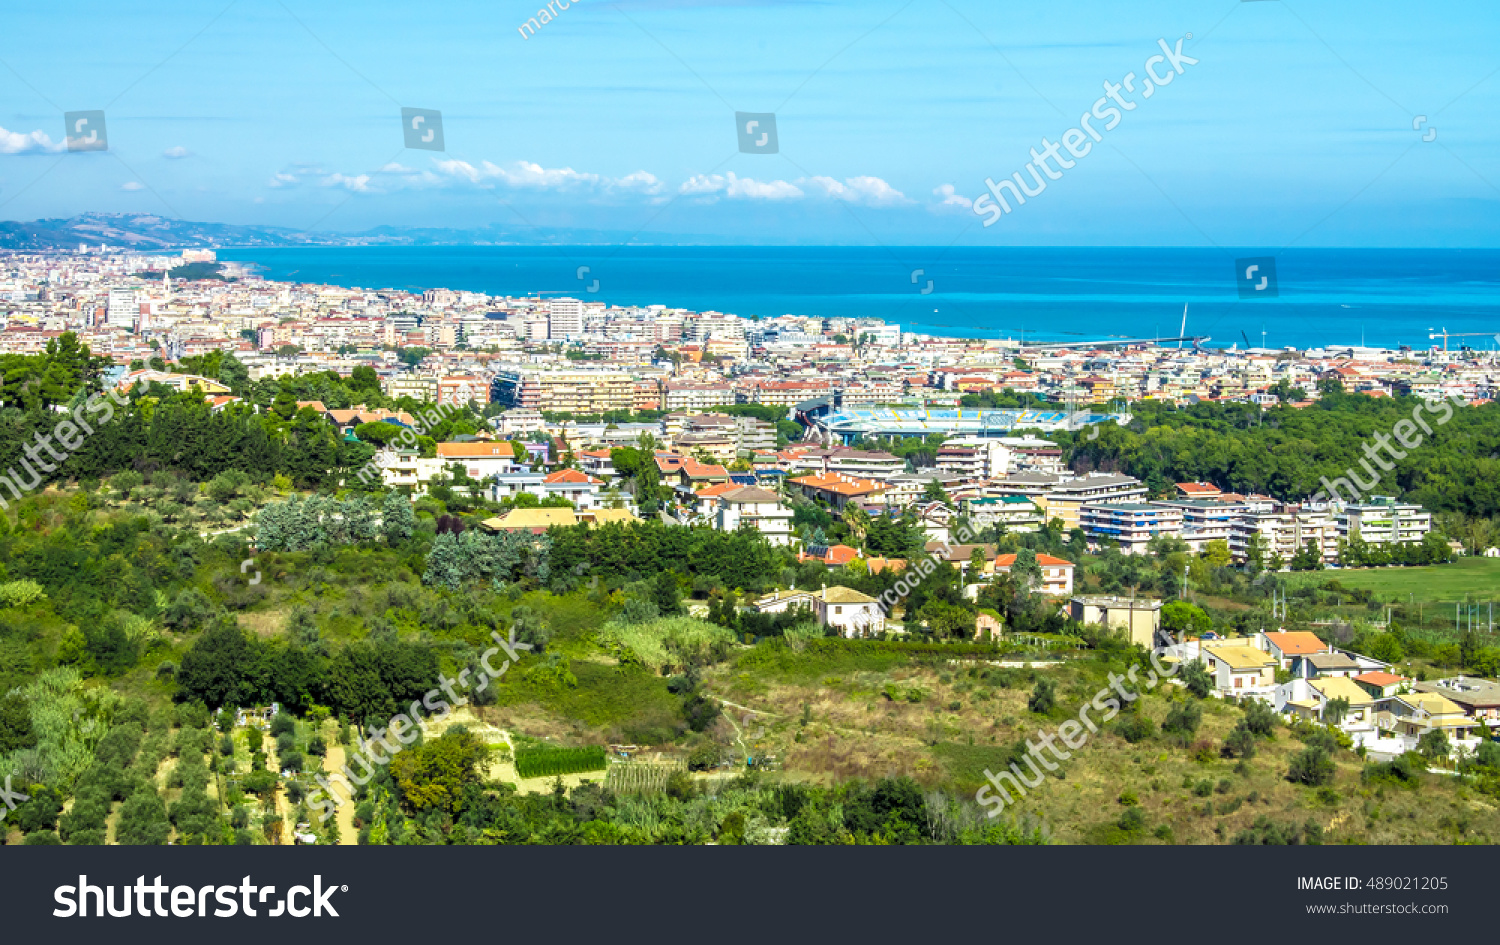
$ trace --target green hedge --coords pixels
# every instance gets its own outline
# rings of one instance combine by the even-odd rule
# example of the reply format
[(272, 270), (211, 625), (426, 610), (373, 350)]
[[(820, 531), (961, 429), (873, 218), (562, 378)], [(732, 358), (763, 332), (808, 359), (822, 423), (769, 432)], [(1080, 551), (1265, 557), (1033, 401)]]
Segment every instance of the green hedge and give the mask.
[(601, 746), (590, 746), (570, 748), (543, 746), (518, 749), (515, 753), (515, 762), (518, 775), (522, 778), (551, 777), (604, 769), (607, 765), (605, 749)]

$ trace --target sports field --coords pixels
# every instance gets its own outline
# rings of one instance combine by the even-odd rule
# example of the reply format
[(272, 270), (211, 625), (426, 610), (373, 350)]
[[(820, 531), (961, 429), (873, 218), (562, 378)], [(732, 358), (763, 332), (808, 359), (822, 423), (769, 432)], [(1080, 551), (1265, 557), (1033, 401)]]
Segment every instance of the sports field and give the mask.
[(1334, 580), (1349, 588), (1371, 589), (1381, 600), (1444, 602), (1500, 600), (1500, 558), (1481, 558), (1467, 557), (1450, 564), (1425, 567), (1323, 570), (1315, 572), (1300, 572), (1284, 575), (1297, 585), (1318, 584)]

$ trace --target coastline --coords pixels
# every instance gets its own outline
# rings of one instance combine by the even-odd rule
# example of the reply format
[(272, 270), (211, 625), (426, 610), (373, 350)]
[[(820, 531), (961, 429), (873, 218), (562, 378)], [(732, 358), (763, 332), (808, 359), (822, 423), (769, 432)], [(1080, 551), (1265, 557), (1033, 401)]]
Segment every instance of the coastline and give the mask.
[[(1186, 335), (1208, 337), (1205, 348), (1338, 349), (1426, 350), (1431, 330), (1487, 331), (1500, 322), (1500, 250), (1305, 250), (1287, 254), (1279, 299), (1239, 302), (1224, 252), (1188, 247), (1039, 247), (1033, 248), (646, 246), (452, 246), (261, 247), (223, 248), (220, 259), (250, 265), (267, 281), (414, 292), (437, 288), (512, 297), (568, 296), (620, 306), (723, 312), (754, 320), (784, 316), (831, 319), (869, 317), (933, 338), (993, 342), (1010, 338), (1037, 344), (1177, 336), (1184, 303), (1190, 307)], [(1476, 348), (1493, 347), (1489, 337)]]

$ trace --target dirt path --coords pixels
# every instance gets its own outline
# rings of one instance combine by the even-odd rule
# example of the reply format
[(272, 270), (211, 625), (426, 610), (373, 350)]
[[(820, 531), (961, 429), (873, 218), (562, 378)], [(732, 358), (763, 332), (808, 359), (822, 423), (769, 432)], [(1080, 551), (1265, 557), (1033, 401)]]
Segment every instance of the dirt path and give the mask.
[[(339, 829), (340, 839), (339, 845), (358, 845), (358, 832), (354, 826), (354, 804), (351, 799), (346, 802), (336, 807), (335, 819)], [(324, 772), (333, 772), (341, 770), (346, 762), (345, 746), (338, 743), (336, 735), (328, 740), (327, 754), (324, 763)], [(312, 826), (321, 836), (320, 825), (315, 822)]]

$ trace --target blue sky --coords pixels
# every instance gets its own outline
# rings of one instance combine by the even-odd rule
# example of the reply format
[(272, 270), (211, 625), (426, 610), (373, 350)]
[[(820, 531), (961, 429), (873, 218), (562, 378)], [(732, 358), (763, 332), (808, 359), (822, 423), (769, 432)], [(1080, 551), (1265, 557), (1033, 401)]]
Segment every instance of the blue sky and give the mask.
[[(64, 0), (10, 8), (0, 71), (0, 219), (30, 219), (89, 211), (144, 211), (201, 220), (348, 231), (384, 224), (465, 227), (490, 223), (603, 229), (654, 241), (1021, 245), (1500, 246), (1500, 9), (1490, 0), (1434, 4), (1292, 0), (1017, 4), (975, 0), (789, 1), (579, 0), (525, 39), (517, 28), (538, 11), (538, 0), (430, 4), (270, 0), (142, 5)], [(1138, 105), (1095, 148), (1025, 205), (986, 228), (969, 205), (995, 179), (1020, 171), (1044, 137), (1056, 142), (1114, 82), (1190, 32), (1182, 50), (1198, 61)], [(105, 109), (111, 150), (90, 154), (60, 151), (64, 110)], [(401, 106), (442, 110), (447, 152), (403, 148)], [(734, 111), (776, 112), (780, 154), (738, 153)]]

